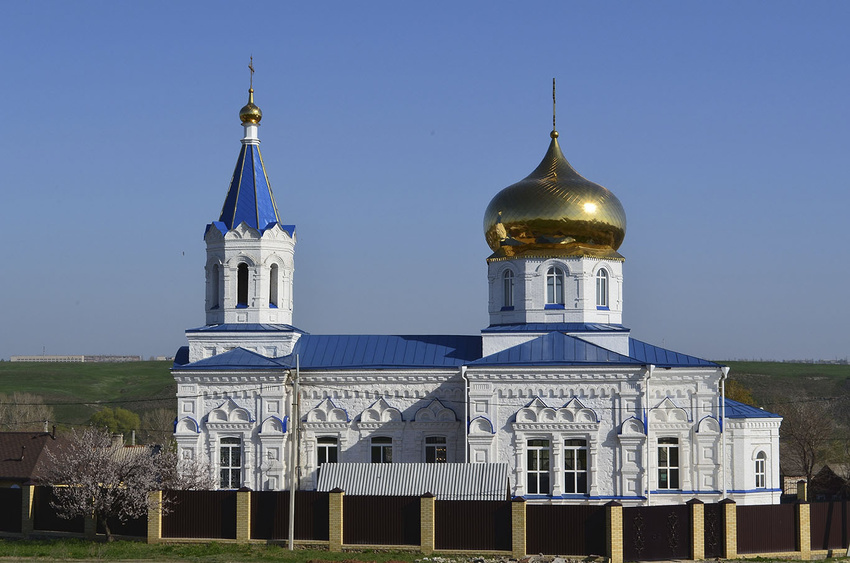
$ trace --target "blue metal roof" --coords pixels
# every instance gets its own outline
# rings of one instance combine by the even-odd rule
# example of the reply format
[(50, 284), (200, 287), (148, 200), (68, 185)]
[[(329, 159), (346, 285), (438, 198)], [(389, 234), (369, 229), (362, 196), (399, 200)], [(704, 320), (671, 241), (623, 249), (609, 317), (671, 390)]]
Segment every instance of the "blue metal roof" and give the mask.
[(627, 332), (629, 329), (620, 324), (592, 323), (520, 323), (516, 324), (491, 325), (481, 331), (485, 333), (500, 332), (551, 332), (555, 331), (560, 332)]
[(187, 333), (222, 332), (293, 332), (305, 334), (305, 332), (297, 328), (287, 324), (242, 323), (229, 323), (225, 324), (210, 325), (186, 330)]
[(481, 357), (481, 336), (439, 336), (417, 335), (408, 336), (386, 335), (304, 335), (297, 342), (291, 355), (281, 359), (294, 366), (295, 354), (299, 354), (300, 366), (304, 369), (341, 369), (455, 367), (463, 365)]
[(630, 358), (575, 337), (558, 332), (552, 332), (529, 341), (472, 362), (471, 365), (551, 365), (624, 364), (641, 365), (643, 362)]
[(726, 398), (725, 400), (726, 412), (726, 418), (734, 419), (741, 418), (782, 418), (780, 415), (766, 411), (760, 408)]
[(247, 143), (242, 146), (219, 220), (230, 230), (244, 222), (250, 227), (260, 230), (280, 221), (269, 181), (265, 171), (259, 147), (255, 144)]
[(218, 355), (182, 365), (175, 365), (173, 369), (178, 370), (264, 370), (268, 369), (283, 370), (290, 368), (285, 363), (273, 358), (269, 358), (258, 353), (250, 351), (240, 347)]
[(629, 355), (633, 358), (643, 363), (664, 367), (700, 366), (711, 367), (720, 367), (717, 363), (651, 345), (635, 339), (629, 338)]

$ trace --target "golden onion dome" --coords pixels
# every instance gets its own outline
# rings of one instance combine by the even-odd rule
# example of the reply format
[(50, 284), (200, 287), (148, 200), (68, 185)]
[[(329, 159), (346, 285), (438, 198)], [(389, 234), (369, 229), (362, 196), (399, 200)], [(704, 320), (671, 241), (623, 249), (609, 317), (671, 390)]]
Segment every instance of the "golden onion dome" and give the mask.
[(490, 260), (517, 257), (593, 256), (619, 259), (623, 257), (616, 251), (623, 242), (626, 228), (626, 217), (623, 207), (615, 195), (607, 189), (586, 179), (576, 172), (563, 155), (557, 139), (558, 133), (553, 130), (548, 151), (539, 166), (526, 178), (500, 191), (490, 202), (484, 215), (484, 229), (487, 243), (494, 252)]
[(253, 99), (253, 88), (249, 88), (249, 98), (248, 102), (240, 111), (239, 116), (243, 124), (248, 123), (259, 124), (262, 118), (262, 112), (259, 107), (254, 104)]

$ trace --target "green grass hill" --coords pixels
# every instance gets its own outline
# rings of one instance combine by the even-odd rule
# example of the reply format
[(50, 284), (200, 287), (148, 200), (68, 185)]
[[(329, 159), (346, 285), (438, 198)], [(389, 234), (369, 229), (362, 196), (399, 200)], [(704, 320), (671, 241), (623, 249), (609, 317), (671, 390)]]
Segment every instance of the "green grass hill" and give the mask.
[(122, 407), (138, 413), (161, 408), (171, 408), (176, 414), (176, 385), (169, 371), (172, 364), (167, 361), (144, 361), (123, 363), (44, 363), (0, 362), (0, 393), (8, 395), (15, 392), (24, 392), (39, 395), (53, 408), (55, 418), (60, 426), (86, 423), (93, 413), (105, 407)]

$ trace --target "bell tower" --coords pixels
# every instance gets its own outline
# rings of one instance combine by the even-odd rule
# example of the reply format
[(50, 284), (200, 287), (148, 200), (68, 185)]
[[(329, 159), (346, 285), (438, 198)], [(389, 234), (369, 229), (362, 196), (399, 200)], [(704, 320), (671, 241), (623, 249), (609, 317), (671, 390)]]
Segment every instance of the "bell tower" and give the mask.
[(248, 102), (239, 113), (244, 132), (239, 155), (219, 219), (207, 225), (204, 237), (207, 246), (205, 308), (207, 325), (256, 324), (292, 324), (295, 226), (282, 224), (260, 151), (258, 133), (262, 112), (254, 103), (253, 66), (249, 65), (251, 75)]

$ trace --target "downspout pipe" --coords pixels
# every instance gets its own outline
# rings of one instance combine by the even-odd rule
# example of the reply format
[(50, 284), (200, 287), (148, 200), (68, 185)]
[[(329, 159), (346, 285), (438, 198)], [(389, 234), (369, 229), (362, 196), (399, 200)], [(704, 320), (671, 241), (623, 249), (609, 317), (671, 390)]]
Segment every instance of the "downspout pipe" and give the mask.
[(721, 379), (720, 383), (721, 391), (720, 418), (721, 442), (721, 461), (722, 499), (727, 499), (727, 471), (726, 448), (725, 420), (726, 416), (725, 385), (730, 369), (728, 366), (721, 366)]
[(463, 462), (468, 464), (469, 442), (468, 444), (469, 422), (469, 380), (467, 376), (467, 366), (461, 366), (461, 376), (464, 381), (464, 457)]
[(652, 466), (650, 452), (650, 445), (649, 422), (648, 414), (649, 408), (649, 382), (655, 368), (655, 364), (647, 364), (644, 379), (644, 414), (643, 418), (645, 434), (645, 470), (646, 500), (647, 506), (651, 506), (651, 484)]

